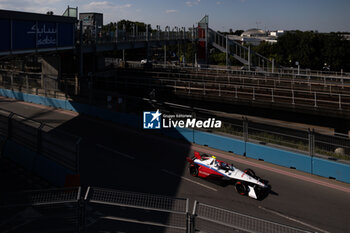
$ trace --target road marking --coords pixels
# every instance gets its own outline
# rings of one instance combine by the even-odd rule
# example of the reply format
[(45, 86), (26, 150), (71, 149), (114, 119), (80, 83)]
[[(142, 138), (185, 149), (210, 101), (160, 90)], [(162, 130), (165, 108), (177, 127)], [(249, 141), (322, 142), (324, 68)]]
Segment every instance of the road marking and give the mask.
[(170, 175), (180, 178), (185, 180), (196, 184), (211, 190), (214, 191), (219, 191), (216, 189), (211, 187), (200, 183), (187, 178), (182, 176), (180, 176), (174, 173), (164, 169), (160, 170)]
[(293, 173), (276, 168), (266, 165), (260, 164), (243, 159), (232, 156), (232, 155), (228, 158), (228, 155), (225, 154), (220, 152), (215, 151), (208, 149), (206, 149), (196, 145), (192, 145), (192, 150), (200, 151), (201, 152), (210, 154), (216, 156), (223, 157), (233, 161), (263, 169), (272, 172), (295, 178), (300, 180), (309, 182), (327, 187), (335, 189), (341, 191), (345, 192), (350, 193), (350, 188), (345, 187), (327, 182), (303, 175)]
[(126, 158), (135, 160), (135, 157), (132, 156), (122, 152), (120, 152), (116, 150), (100, 144), (96, 144), (96, 146), (101, 148), (107, 151), (120, 155)]
[(314, 229), (318, 232), (329, 233), (328, 231), (324, 230), (309, 224), (304, 222), (290, 217), (273, 210), (265, 208), (261, 206), (259, 206), (259, 208), (265, 211), (279, 216), (289, 220), (292, 221), (293, 221), (300, 224), (310, 228)]

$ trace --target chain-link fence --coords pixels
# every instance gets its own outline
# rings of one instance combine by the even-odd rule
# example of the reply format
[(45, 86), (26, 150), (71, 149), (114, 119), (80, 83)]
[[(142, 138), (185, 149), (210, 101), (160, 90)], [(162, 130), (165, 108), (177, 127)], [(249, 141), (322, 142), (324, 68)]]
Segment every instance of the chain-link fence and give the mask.
[(296, 233), (307, 232), (307, 231), (288, 226), (265, 220), (253, 217), (232, 211), (201, 203), (196, 201), (194, 206), (193, 213), (194, 222), (192, 232), (224, 233), (227, 232), (250, 232), (273, 233)]
[(234, 138), (247, 142), (263, 145), (303, 154), (337, 161), (345, 163), (350, 163), (350, 139), (348, 135), (336, 133), (330, 130), (328, 131), (321, 127), (314, 129), (310, 129), (292, 124), (290, 124), (279, 122), (264, 122), (264, 120), (252, 119), (245, 117), (240, 117), (236, 116), (231, 118), (221, 117), (212, 113), (206, 113), (196, 118), (204, 120), (213, 117), (222, 121), (222, 127), (217, 129), (203, 130), (205, 129), (196, 129), (199, 130)]
[(4, 139), (9, 140), (30, 150), (46, 157), (69, 169), (74, 172), (79, 173), (79, 150), (81, 138), (77, 136), (67, 133), (37, 121), (29, 119), (5, 110), (0, 110), (0, 134)]
[(0, 197), (0, 232), (22, 232), (31, 233), (43, 232), (47, 233), (54, 232), (60, 232), (64, 233), (75, 232), (79, 232), (79, 228), (81, 224), (81, 218), (79, 199), (80, 201), (81, 187), (69, 188), (21, 192), (13, 193), (7, 193), (1, 192)]

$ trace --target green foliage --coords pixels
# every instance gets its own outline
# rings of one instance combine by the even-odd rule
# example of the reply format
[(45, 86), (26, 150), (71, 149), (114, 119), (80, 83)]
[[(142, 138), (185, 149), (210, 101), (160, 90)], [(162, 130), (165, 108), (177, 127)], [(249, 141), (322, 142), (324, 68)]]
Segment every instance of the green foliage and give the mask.
[(245, 31), (243, 30), (237, 30), (232, 34), (235, 35), (239, 36)]
[[(126, 20), (120, 20), (118, 23), (118, 29), (121, 30), (123, 29), (123, 25), (125, 25), (126, 31), (130, 32), (131, 31), (133, 30), (133, 25), (136, 25), (138, 28), (138, 32), (146, 32), (146, 30), (147, 24), (146, 24), (143, 22), (132, 21)], [(149, 30), (151, 31), (152, 29), (150, 25), (149, 26)]]
[(302, 68), (307, 68), (321, 70), (326, 62), (333, 71), (338, 71), (343, 68), (345, 72), (350, 70), (350, 41), (345, 40), (342, 36), (336, 33), (322, 33), (294, 31), (294, 32), (288, 32), (278, 38), (278, 42), (276, 44), (262, 43), (253, 49), (257, 52), (269, 58), (274, 58), (277, 63), (283, 66), (295, 66), (295, 62), (297, 61), (301, 64)]
[(105, 32), (115, 32), (117, 24), (114, 22), (115, 23), (111, 22), (109, 24), (105, 25), (103, 25), (102, 31)]
[(215, 52), (215, 53), (210, 54), (209, 61), (210, 64), (217, 65), (226, 65), (226, 54), (224, 53), (219, 52)]
[[(123, 25), (125, 25), (125, 28), (127, 32), (131, 32), (133, 29), (133, 25), (136, 25), (138, 28), (138, 32), (146, 32), (146, 30), (147, 24), (146, 24), (142, 22), (133, 21), (125, 20), (121, 20), (117, 22), (119, 23), (114, 22), (110, 22), (109, 24), (104, 25), (102, 31), (105, 32), (113, 32), (115, 31), (117, 26), (118, 26), (118, 29), (121, 30), (123, 29)], [(152, 30), (152, 29), (150, 25), (148, 26), (151, 32)]]

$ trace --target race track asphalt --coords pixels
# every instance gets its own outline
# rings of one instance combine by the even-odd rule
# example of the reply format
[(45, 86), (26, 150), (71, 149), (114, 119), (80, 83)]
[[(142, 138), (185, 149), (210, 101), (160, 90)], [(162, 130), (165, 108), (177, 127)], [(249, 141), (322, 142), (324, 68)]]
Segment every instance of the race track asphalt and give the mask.
[[(228, 153), (190, 144), (180, 140), (173, 140), (146, 130), (132, 129), (100, 120), (67, 111), (56, 110), (42, 106), (6, 99), (0, 97), (0, 108), (9, 110), (27, 117), (42, 121), (54, 126), (61, 130), (70, 132), (82, 137), (80, 162), (81, 172), (81, 185), (86, 186), (92, 186), (189, 198), (192, 207), (194, 200), (260, 218), (316, 232), (350, 232), (350, 185), (336, 181), (315, 176)], [(198, 178), (191, 177), (188, 173), (186, 156), (192, 156), (194, 150), (209, 153), (225, 160), (231, 161), (236, 167), (243, 169), (250, 167), (262, 178), (268, 180), (272, 187), (272, 192), (264, 199), (260, 201), (238, 195), (232, 185), (224, 186)]]

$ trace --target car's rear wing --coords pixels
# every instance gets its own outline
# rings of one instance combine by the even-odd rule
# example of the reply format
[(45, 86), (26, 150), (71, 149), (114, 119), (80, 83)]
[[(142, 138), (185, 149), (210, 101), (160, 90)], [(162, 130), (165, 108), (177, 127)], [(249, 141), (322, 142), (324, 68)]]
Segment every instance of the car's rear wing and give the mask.
[(201, 157), (200, 153), (195, 151), (194, 154), (194, 155), (197, 159), (201, 159)]
[(201, 157), (200, 153), (195, 151), (194, 153), (194, 157), (193, 158), (187, 157), (186, 158), (186, 159), (191, 165), (194, 161), (194, 159), (201, 159)]

